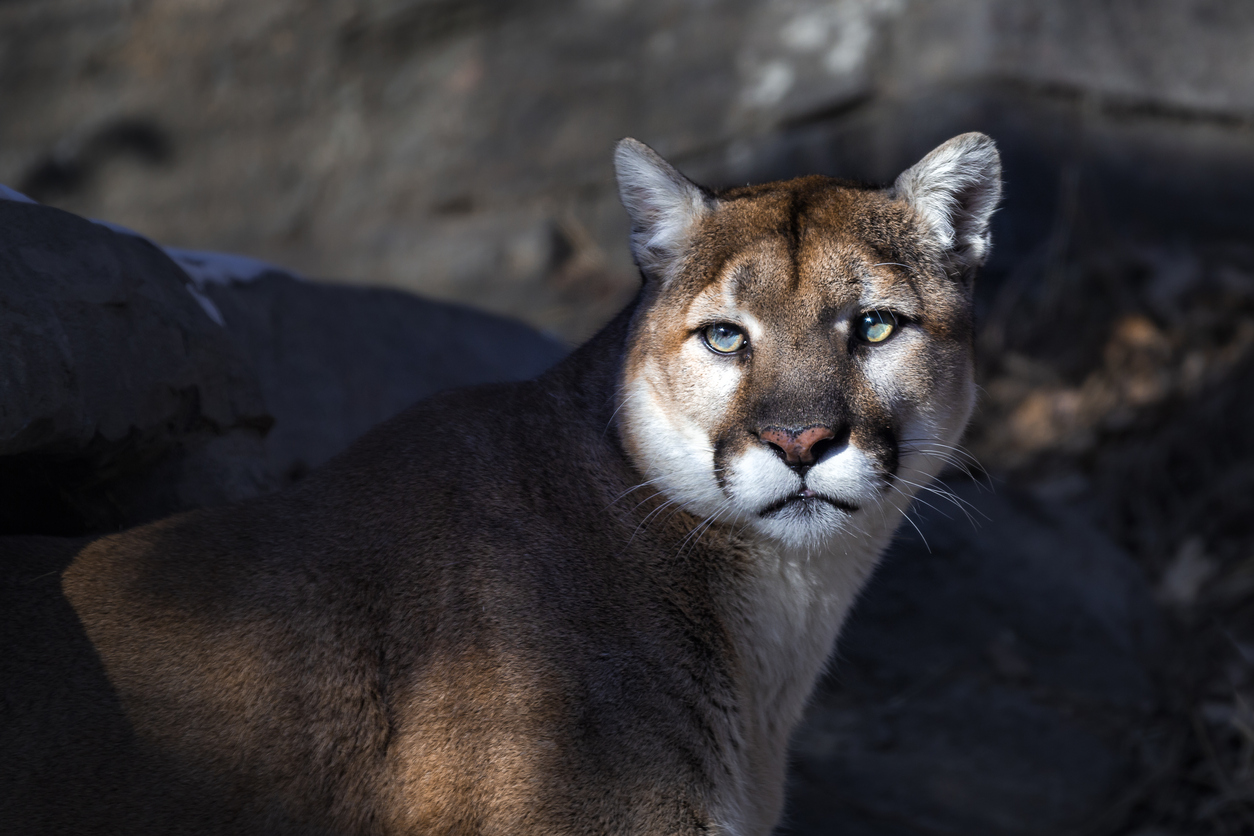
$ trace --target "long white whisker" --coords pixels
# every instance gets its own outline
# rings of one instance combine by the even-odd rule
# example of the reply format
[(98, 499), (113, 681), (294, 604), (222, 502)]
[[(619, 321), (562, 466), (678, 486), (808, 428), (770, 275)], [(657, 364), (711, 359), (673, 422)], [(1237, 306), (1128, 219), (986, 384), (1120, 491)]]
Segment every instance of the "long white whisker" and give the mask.
[[(909, 452), (915, 452), (930, 458), (937, 458), (957, 468), (973, 481), (991, 491), (994, 490), (993, 480), (987, 470), (970, 451), (960, 445), (956, 446), (933, 440), (916, 440), (910, 439), (901, 441), (900, 446)], [(938, 452), (938, 448), (951, 452), (946, 453)], [(972, 471), (973, 467), (978, 473)]]
[(989, 517), (973, 504), (952, 492), (947, 490), (943, 490), (933, 486), (924, 486), (922, 490), (949, 501), (962, 511), (970, 524), (975, 528), (980, 528), (979, 521), (972, 515), (978, 515), (988, 521)]
[(651, 511), (644, 517), (636, 527), (628, 541), (628, 546), (633, 542), (635, 537), (648, 522), (650, 518), (669, 506), (676, 505), (679, 501), (669, 498)]
[(702, 535), (713, 523), (719, 514), (731, 504), (731, 499), (726, 499), (712, 513), (690, 531), (681, 543), (677, 551), (677, 556), (681, 556), (689, 540), (696, 534), (696, 539), (692, 541), (694, 548)]
[(900, 446), (906, 453), (915, 453), (929, 459), (937, 459), (943, 462), (961, 470), (974, 478), (970, 471), (971, 464), (959, 458), (953, 454), (940, 450), (934, 450), (917, 447), (912, 447), (904, 444)]
[(890, 487), (904, 497), (912, 501), (926, 506), (947, 519), (952, 520), (953, 518), (937, 507), (933, 504), (921, 498), (916, 494), (912, 496), (903, 491), (899, 486), (890, 483)]
[[(940, 488), (934, 485), (919, 484), (899, 475), (895, 478), (903, 483), (911, 486), (921, 491), (927, 492), (950, 501), (954, 506), (961, 510), (973, 527), (979, 527), (971, 512), (979, 515), (987, 520), (989, 518), (973, 504), (949, 490)], [(916, 495), (915, 499), (934, 508)]]
[(640, 507), (663, 493), (660, 491), (655, 491), (655, 492), (646, 497), (636, 504), (631, 510), (633, 512), (640, 508)]
[(639, 489), (656, 483), (666, 478), (664, 475), (659, 477), (643, 482), (630, 488), (614, 497), (602, 510), (606, 510), (631, 493)]
[(907, 510), (902, 516), (905, 520), (910, 523), (919, 535), (923, 542), (929, 554), (933, 553), (926, 538), (919, 527), (910, 516)]
[(628, 384), (624, 383), (615, 388), (614, 398), (618, 400), (618, 404), (607, 421), (606, 425), (602, 433), (602, 438), (604, 438), (610, 427), (613, 425), (614, 419), (618, 413), (626, 404), (627, 400), (622, 396)]

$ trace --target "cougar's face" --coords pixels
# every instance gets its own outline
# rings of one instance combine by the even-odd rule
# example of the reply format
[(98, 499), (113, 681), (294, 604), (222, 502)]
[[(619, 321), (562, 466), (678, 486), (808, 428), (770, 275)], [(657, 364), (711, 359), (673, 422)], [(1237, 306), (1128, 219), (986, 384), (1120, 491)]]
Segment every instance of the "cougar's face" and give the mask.
[(646, 478), (693, 515), (743, 524), (772, 539), (795, 546), (818, 547), (843, 532), (859, 532), (885, 516), (886, 504), (899, 508), (939, 470), (948, 446), (956, 443), (973, 404), (969, 281), (952, 274), (920, 214), (891, 193), (848, 187), (817, 177), (707, 196), (669, 258), (646, 266), (651, 275), (635, 325), (624, 372), (620, 427), (629, 454)]

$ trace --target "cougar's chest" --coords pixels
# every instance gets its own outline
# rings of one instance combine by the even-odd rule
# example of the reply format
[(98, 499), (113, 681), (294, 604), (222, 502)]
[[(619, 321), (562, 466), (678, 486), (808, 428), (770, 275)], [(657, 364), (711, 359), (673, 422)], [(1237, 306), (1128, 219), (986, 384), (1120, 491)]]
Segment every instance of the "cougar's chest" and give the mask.
[(736, 833), (768, 833), (778, 817), (782, 804), (788, 740), (802, 713), (847, 614), (869, 576), (889, 532), (852, 544), (839, 542), (824, 552), (806, 553), (761, 543), (747, 551), (747, 568), (725, 605), (735, 653), (741, 741), (735, 772), (740, 783)]

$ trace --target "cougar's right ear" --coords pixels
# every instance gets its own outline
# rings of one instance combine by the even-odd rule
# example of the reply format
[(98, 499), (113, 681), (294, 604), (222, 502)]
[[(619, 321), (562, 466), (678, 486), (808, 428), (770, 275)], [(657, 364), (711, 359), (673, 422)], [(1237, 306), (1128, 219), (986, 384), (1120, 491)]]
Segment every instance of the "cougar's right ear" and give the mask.
[(943, 143), (898, 177), (890, 192), (895, 197), (909, 203), (926, 224), (933, 238), (943, 249), (948, 266), (955, 274), (967, 276), (985, 261), (991, 248), (990, 219), (1000, 200), (1002, 190), (1000, 157), (993, 141), (982, 133), (966, 133)]
[(614, 159), (620, 198), (632, 221), (631, 244), (634, 260), (647, 277), (664, 281), (669, 278), (695, 223), (714, 207), (714, 200), (706, 191), (686, 178), (649, 147), (631, 137), (617, 142)]

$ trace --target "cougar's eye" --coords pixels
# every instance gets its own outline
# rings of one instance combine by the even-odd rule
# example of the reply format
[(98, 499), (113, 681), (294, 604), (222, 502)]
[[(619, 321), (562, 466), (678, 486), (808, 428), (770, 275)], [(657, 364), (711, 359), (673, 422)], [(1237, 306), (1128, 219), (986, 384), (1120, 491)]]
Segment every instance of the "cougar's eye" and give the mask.
[(704, 341), (709, 348), (719, 354), (731, 354), (736, 353), (744, 349), (748, 342), (747, 337), (742, 329), (729, 323), (715, 323), (705, 327), (703, 334)]
[(888, 339), (896, 330), (899, 324), (897, 318), (892, 312), (876, 310), (861, 314), (856, 323), (855, 331), (859, 339), (869, 343), (881, 343)]

